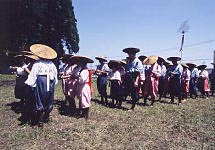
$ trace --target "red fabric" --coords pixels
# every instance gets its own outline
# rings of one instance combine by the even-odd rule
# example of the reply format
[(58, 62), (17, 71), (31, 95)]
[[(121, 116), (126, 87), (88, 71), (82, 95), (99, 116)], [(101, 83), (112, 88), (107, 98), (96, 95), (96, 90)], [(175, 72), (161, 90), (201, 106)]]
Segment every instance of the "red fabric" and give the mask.
[(89, 80), (88, 84), (90, 87), (91, 95), (91, 97), (94, 90), (93, 89), (92, 83), (92, 79), (93, 71), (92, 70), (88, 70), (89, 72)]
[(204, 80), (204, 90), (205, 92), (210, 91), (209, 82), (207, 78), (205, 79)]

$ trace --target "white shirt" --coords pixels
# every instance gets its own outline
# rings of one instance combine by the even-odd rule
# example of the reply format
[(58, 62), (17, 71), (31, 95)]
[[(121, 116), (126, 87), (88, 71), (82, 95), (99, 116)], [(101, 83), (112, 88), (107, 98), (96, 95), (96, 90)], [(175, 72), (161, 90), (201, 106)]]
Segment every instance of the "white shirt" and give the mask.
[(24, 63), (22, 67), (17, 67), (16, 74), (19, 75), (26, 75), (27, 77), (27, 74), (24, 69), (27, 68), (29, 64), (27, 65), (25, 64)]
[(114, 73), (113, 71), (109, 73), (109, 79), (112, 80), (117, 80), (121, 81), (121, 75), (119, 71), (117, 69)]
[(208, 71), (204, 70), (202, 71), (200, 71), (199, 76), (200, 77), (205, 78), (203, 79), (209, 78), (209, 76)]
[(167, 70), (165, 65), (162, 65), (161, 68), (161, 77), (165, 77), (166, 76), (166, 72)]
[(57, 76), (57, 71), (56, 67), (52, 61), (48, 60), (39, 60), (35, 62), (29, 75), (28, 74), (28, 78), (25, 82), (25, 84), (26, 84), (32, 87), (36, 87), (36, 84), (37, 76), (42, 75), (47, 75), (47, 91), (49, 91), (49, 86), (50, 80), (54, 80), (55, 78), (55, 83), (56, 85), (58, 81)]

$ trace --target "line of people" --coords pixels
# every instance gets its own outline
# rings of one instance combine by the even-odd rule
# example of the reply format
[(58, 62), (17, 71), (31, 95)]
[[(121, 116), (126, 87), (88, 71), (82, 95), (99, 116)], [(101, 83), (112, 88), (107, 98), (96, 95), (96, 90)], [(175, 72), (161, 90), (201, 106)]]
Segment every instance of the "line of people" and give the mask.
[[(162, 97), (166, 97), (167, 93), (169, 93), (171, 99), (170, 103), (174, 103), (175, 96), (179, 97), (178, 98), (178, 104), (182, 103), (182, 100), (186, 101), (189, 93), (191, 98), (197, 98), (197, 89), (201, 92), (200, 96), (208, 98), (210, 89), (209, 86), (209, 77), (208, 72), (204, 69), (208, 66), (204, 65), (199, 65), (198, 68), (195, 64), (191, 63), (182, 64), (178, 63), (181, 59), (180, 57), (170, 57), (166, 59), (172, 63), (172, 65), (166, 61), (161, 57), (155, 56), (148, 56), (150, 57), (142, 56), (136, 57), (136, 55), (140, 50), (137, 48), (127, 48), (122, 51), (128, 54), (128, 57), (124, 60), (121, 61), (111, 60), (109, 62), (103, 57), (94, 57), (99, 61), (100, 65), (98, 65), (95, 72), (98, 76), (97, 81), (97, 87), (103, 104), (108, 105), (106, 88), (109, 80), (111, 84), (110, 92), (110, 96), (112, 100), (112, 106), (121, 107), (123, 101), (130, 95), (132, 100), (131, 110), (133, 110), (137, 101), (143, 96), (144, 101), (143, 105), (147, 105), (147, 99), (150, 95), (151, 99), (151, 106), (153, 106), (156, 96), (161, 101)], [(211, 81), (211, 90), (213, 96), (214, 90), (214, 77), (215, 75), (213, 70), (210, 77)], [(114, 102), (116, 99), (116, 105)]]
[[(42, 44), (35, 44), (30, 47), (30, 52), (24, 53), (16, 57), (25, 58), (30, 58), (27, 66), (23, 61), (21, 67), (15, 68), (17, 72), (17, 77), (15, 91), (15, 97), (21, 99), (25, 106), (26, 114), (33, 119), (33, 124), (43, 127), (43, 123), (49, 121), (49, 115), (53, 108), (54, 98), (54, 85), (57, 84), (59, 76), (62, 80), (62, 87), (65, 98), (69, 105), (70, 113), (71, 115), (76, 114), (76, 108), (75, 97), (78, 97), (79, 103), (78, 114), (88, 120), (89, 116), (89, 111), (93, 89), (92, 84), (92, 76), (93, 74), (97, 75), (97, 88), (101, 98), (101, 102), (105, 105), (121, 108), (124, 100), (125, 101), (129, 95), (132, 100), (131, 111), (135, 108), (137, 101), (142, 97), (144, 101), (143, 105), (147, 105), (147, 100), (150, 95), (152, 107), (157, 96), (160, 101), (169, 93), (171, 101), (173, 104), (176, 95), (178, 98), (178, 104), (187, 99), (189, 93), (191, 98), (197, 98), (197, 89), (201, 92), (201, 96), (209, 96), (209, 78), (208, 73), (205, 69), (207, 65), (201, 65), (197, 67), (195, 64), (191, 63), (182, 64), (178, 63), (181, 59), (180, 57), (170, 57), (166, 59), (172, 63), (171, 65), (161, 57), (155, 56), (141, 56), (137, 57), (136, 54), (141, 50), (137, 48), (126, 48), (122, 50), (125, 54), (126, 52), (128, 56), (123, 61), (113, 60), (108, 61), (105, 57), (95, 57), (100, 63), (94, 71), (87, 68), (87, 64), (95, 62), (91, 59), (84, 56), (74, 56), (70, 54), (65, 54), (61, 59), (64, 65), (58, 74), (56, 67), (52, 61), (58, 56), (52, 48)], [(212, 95), (214, 92), (214, 79), (215, 71), (213, 70), (210, 79), (212, 79), (211, 83)], [(111, 103), (108, 102), (107, 85), (110, 81), (110, 97), (112, 101)]]

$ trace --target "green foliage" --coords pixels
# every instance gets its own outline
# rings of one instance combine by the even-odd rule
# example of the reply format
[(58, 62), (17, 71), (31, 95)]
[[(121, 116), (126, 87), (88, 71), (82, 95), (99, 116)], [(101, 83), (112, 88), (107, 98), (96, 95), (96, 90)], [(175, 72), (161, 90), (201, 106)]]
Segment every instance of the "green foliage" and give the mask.
[(79, 37), (76, 25), (77, 21), (73, 11), (72, 0), (7, 0), (0, 1), (0, 16), (1, 20), (0, 27), (0, 50), (18, 51), (23, 50), (28, 50), (30, 45), (36, 43), (40, 43), (48, 45), (54, 48), (57, 52), (60, 57), (63, 53), (63, 47), (62, 43), (65, 43), (65, 46), (69, 49), (70, 53), (79, 51), (79, 47), (78, 45), (79, 41)]

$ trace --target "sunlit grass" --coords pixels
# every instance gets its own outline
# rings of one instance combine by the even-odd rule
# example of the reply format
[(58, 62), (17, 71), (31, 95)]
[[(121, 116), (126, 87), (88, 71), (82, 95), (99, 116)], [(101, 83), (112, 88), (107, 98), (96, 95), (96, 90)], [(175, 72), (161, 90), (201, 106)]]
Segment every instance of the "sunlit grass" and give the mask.
[[(154, 107), (145, 107), (141, 105), (137, 105), (134, 111), (128, 111), (121, 109), (115, 109), (104, 106), (98, 103), (100, 99), (95, 87), (93, 97), (97, 101), (92, 101), (92, 106), (90, 112), (90, 120), (86, 123), (83, 118), (78, 119), (67, 115), (62, 115), (59, 110), (64, 100), (64, 96), (61, 89), (61, 83), (58, 84), (55, 89), (55, 98), (56, 102), (53, 110), (51, 114), (51, 122), (45, 125), (44, 129), (36, 128), (31, 128), (28, 124), (19, 126), (20, 122), (18, 119), (20, 117), (20, 113), (16, 112), (12, 107), (14, 102), (18, 102), (20, 101), (15, 99), (13, 93), (15, 78), (16, 76), (0, 75), (0, 128), (1, 135), (0, 146), (1, 149), (214, 149), (215, 133), (215, 101), (214, 96), (207, 100), (203, 99), (190, 99), (181, 105), (173, 105), (168, 103), (170, 99), (164, 99), (165, 103), (156, 102)], [(127, 102), (123, 102), (123, 107), (130, 109), (131, 104)], [(140, 98), (139, 102), (140, 104), (144, 101)], [(78, 105), (78, 101), (76, 101), (76, 105)]]

